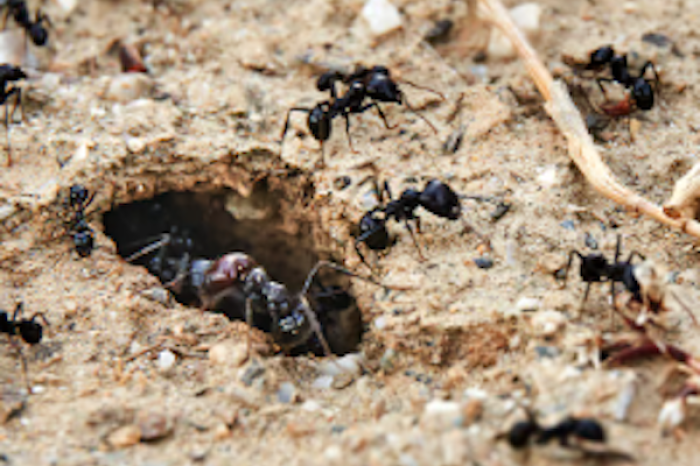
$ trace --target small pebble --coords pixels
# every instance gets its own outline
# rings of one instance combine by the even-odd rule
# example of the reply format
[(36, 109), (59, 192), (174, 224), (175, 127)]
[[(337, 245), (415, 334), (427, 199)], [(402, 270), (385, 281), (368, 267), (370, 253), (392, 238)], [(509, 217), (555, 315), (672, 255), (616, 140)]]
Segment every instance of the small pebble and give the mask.
[(346, 175), (347, 176), (342, 176), (335, 178), (334, 183), (334, 185), (335, 189), (339, 190), (343, 190), (347, 188), (347, 187), (351, 185), (352, 181), (350, 177)]
[(138, 416), (137, 422), (140, 433), (140, 441), (153, 441), (161, 439), (169, 435), (172, 430), (172, 425), (167, 417), (162, 414), (154, 412), (141, 412)]
[(598, 249), (598, 243), (595, 239), (590, 233), (586, 232), (585, 235), (585, 245), (589, 248), (594, 250)]
[(500, 202), (493, 211), (490, 215), (492, 221), (496, 222), (502, 218), (510, 211), (511, 205), (510, 203)]
[(666, 47), (672, 45), (673, 41), (669, 37), (659, 33), (649, 32), (651, 33), (645, 33), (642, 37), (642, 41), (648, 43), (652, 44), (658, 47)]
[(153, 82), (149, 76), (141, 73), (124, 73), (111, 77), (107, 90), (104, 96), (106, 99), (118, 102), (125, 103), (141, 98), (147, 97), (153, 87)]
[(481, 269), (489, 269), (493, 267), (494, 263), (492, 259), (488, 257), (481, 257), (474, 259), (474, 261), (475, 265)]
[(521, 297), (516, 303), (516, 310), (519, 312), (532, 312), (536, 311), (540, 308), (541, 304), (540, 300), (536, 298), (528, 297)]
[(176, 355), (169, 350), (162, 350), (158, 355), (158, 368), (161, 373), (166, 373), (170, 371), (174, 366), (177, 360)]
[(155, 287), (144, 290), (141, 294), (145, 298), (150, 300), (164, 305), (168, 304), (170, 299), (170, 295), (168, 291), (164, 288), (160, 287)]
[(376, 36), (380, 36), (401, 27), (401, 18), (397, 8), (387, 0), (368, 0), (365, 4), (362, 10), (362, 16), (368, 23), (372, 32)]
[(115, 448), (122, 448), (135, 445), (141, 440), (141, 431), (138, 425), (130, 425), (122, 426), (111, 433), (107, 438), (107, 442)]
[(0, 222), (4, 221), (5, 220), (11, 216), (17, 211), (16, 207), (10, 204), (5, 204), (1, 206), (0, 207)]
[(427, 403), (424, 410), (424, 419), (426, 423), (435, 428), (444, 429), (452, 427), (460, 427), (464, 421), (464, 416), (462, 406), (458, 402), (435, 399)]
[(539, 359), (553, 359), (559, 356), (559, 352), (558, 348), (550, 346), (536, 346), (535, 351)]
[(245, 343), (235, 343), (231, 341), (223, 341), (211, 347), (208, 352), (208, 357), (211, 363), (219, 365), (230, 364), (235, 367), (240, 367), (246, 360), (246, 353), (247, 349)]
[(333, 377), (332, 388), (338, 390), (346, 388), (354, 382), (356, 377), (353, 374), (345, 373), (344, 374), (340, 374)]
[(552, 336), (565, 326), (565, 317), (559, 312), (553, 311), (549, 311), (545, 311), (535, 314), (532, 318), (531, 323), (535, 334), (540, 336), (547, 337)]
[(566, 220), (562, 222), (559, 225), (566, 229), (571, 231), (575, 231), (575, 225), (573, 221), (571, 220)]
[(380, 362), (380, 369), (386, 372), (390, 372), (394, 369), (395, 365), (396, 355), (397, 357), (395, 350), (388, 348), (381, 357)]
[(262, 376), (265, 372), (265, 367), (255, 360), (253, 360), (250, 365), (243, 370), (243, 374), (241, 375), (240, 380), (243, 384), (247, 386), (251, 386), (256, 379)]
[(316, 389), (327, 389), (331, 388), (333, 381), (333, 376), (328, 375), (324, 375), (315, 379), (313, 383), (312, 382), (312, 387)]
[(434, 26), (425, 34), (424, 39), (429, 43), (433, 45), (444, 43), (449, 40), (450, 31), (453, 29), (454, 23), (451, 19), (444, 19), (435, 22)]
[(277, 392), (277, 398), (280, 403), (287, 404), (292, 403), (298, 400), (296, 388), (291, 382), (283, 382), (280, 386)]
[(360, 375), (361, 371), (362, 371), (363, 359), (362, 355), (358, 353), (350, 353), (334, 360), (326, 360), (321, 363), (319, 368), (319, 372), (324, 375), (336, 376), (343, 373), (347, 373), (356, 375)]

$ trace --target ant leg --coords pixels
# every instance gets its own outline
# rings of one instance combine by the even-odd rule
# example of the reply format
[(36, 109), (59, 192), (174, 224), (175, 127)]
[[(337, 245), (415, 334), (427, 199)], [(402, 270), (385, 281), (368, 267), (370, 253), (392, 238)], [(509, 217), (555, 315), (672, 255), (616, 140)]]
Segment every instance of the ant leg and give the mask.
[(364, 255), (361, 251), (359, 247), (360, 243), (364, 242), (357, 238), (354, 245), (357, 254), (360, 258), (363, 264), (364, 263), (372, 272), (372, 268), (366, 260), (365, 256)]
[(38, 316), (48, 328), (49, 326), (50, 328), (50, 324), (45, 315), (43, 312), (37, 312), (29, 319), (27, 319), (31, 322), (35, 321)]
[(588, 282), (586, 285), (586, 289), (584, 293), (584, 295), (579, 307), (581, 308), (579, 309), (583, 309), (584, 305), (585, 304), (587, 300), (591, 289), (592, 283), (593, 282)]
[(376, 108), (379, 115), (383, 121), (387, 129), (394, 129), (399, 125), (390, 125), (386, 117), (378, 103), (375, 101), (362, 107), (356, 113), (361, 113), (366, 111), (372, 108)]
[(6, 166), (9, 167), (13, 165), (11, 147), (9, 131), (9, 116), (8, 112), (7, 101), (5, 101), (5, 122), (6, 130), (7, 152), (7, 157)]
[(171, 238), (169, 233), (165, 233), (154, 237), (159, 239), (153, 243), (141, 249), (125, 259), (126, 262), (131, 262), (169, 244)]
[(182, 290), (182, 284), (188, 273), (187, 269), (190, 259), (189, 253), (184, 253), (181, 259), (178, 267), (178, 271), (175, 277), (170, 281), (164, 285), (165, 288), (170, 290), (176, 293), (180, 293)]
[(628, 263), (632, 263), (631, 262), (635, 256), (644, 261), (646, 260), (645, 256), (640, 253), (637, 251), (631, 251), (628, 257), (626, 262)]
[(414, 232), (408, 220), (405, 220), (405, 225), (409, 232), (415, 246), (417, 250), (421, 261), (425, 261), (426, 259), (424, 255), (422, 253), (418, 243)]
[(393, 201), (393, 196), (389, 185), (387, 181), (385, 180), (383, 184), (383, 189), (387, 194), (389, 201)]
[(282, 132), (279, 143), (281, 146), (282, 142), (283, 144), (284, 138), (289, 128), (290, 118), (292, 113), (295, 112), (301, 112), (309, 114), (311, 111), (311, 109), (298, 107), (294, 107), (289, 110), (286, 119), (283, 131)]
[(643, 77), (650, 67), (654, 75), (655, 89), (654, 89), (658, 96), (661, 97), (660, 84), (660, 79), (658, 74), (654, 65), (651, 61), (647, 61), (643, 66), (640, 71), (639, 77)]
[(320, 164), (320, 168), (324, 168), (325, 166), (325, 148), (324, 141), (319, 141), (321, 153)]
[(247, 334), (246, 355), (244, 361), (248, 361), (250, 357), (251, 351), (251, 334), (253, 323), (253, 309), (251, 303), (251, 299), (246, 297), (245, 310), (246, 314)]
[(431, 88), (429, 88), (425, 86), (419, 85), (407, 80), (402, 79), (398, 81), (405, 84), (406, 84), (415, 88), (418, 89), (433, 93), (437, 95), (445, 102), (446, 98), (442, 93)]
[(614, 263), (618, 263), (620, 255), (622, 238), (620, 234), (617, 235), (615, 253), (614, 259)]
[(343, 113), (346, 123), (346, 135), (348, 140), (349, 146), (352, 152), (357, 153), (357, 152), (354, 148), (354, 147), (350, 134), (350, 123), (349, 114), (347, 113)]
[(425, 117), (418, 112), (411, 106), (409, 102), (403, 95), (401, 99), (403, 104), (405, 104), (408, 109), (413, 113), (420, 118), (432, 129), (435, 134), (439, 133), (438, 132), (435, 126)]
[(23, 313), (24, 308), (23, 307), (23, 302), (18, 302), (16, 305), (12, 318), (13, 323), (14, 322), (18, 320), (18, 316), (19, 318)]
[(330, 356), (332, 353), (328, 343), (325, 337), (322, 332), (322, 329), (315, 313), (312, 309), (304, 293), (300, 296), (302, 303), (301, 309), (302, 308), (309, 322), (313, 332), (315, 333), (321, 344), (323, 348), (324, 352), (324, 356)]
[(583, 260), (583, 255), (579, 252), (576, 250), (572, 250), (569, 255), (568, 261), (566, 266), (564, 270), (564, 274), (563, 285), (562, 287), (566, 287), (567, 282), (568, 278), (568, 273), (570, 269), (571, 265), (572, 267), (574, 257), (577, 256), (582, 260)]
[(304, 286), (300, 292), (300, 295), (306, 296), (313, 282), (314, 278), (322, 267), (330, 268), (349, 276), (360, 279), (362, 280), (387, 289), (394, 289), (394, 288), (382, 284), (371, 278), (362, 276), (355, 273), (333, 262), (322, 260), (320, 260), (309, 273), (305, 282)]

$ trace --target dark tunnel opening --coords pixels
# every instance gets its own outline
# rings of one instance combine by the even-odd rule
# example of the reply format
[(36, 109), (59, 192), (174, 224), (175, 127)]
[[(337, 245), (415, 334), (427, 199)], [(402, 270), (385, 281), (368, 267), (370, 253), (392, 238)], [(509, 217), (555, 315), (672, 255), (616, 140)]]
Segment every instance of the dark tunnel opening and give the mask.
[[(119, 255), (134, 264), (144, 266), (170, 290), (178, 302), (192, 306), (200, 305), (198, 295), (191, 290), (168, 285), (183, 274), (192, 259), (214, 259), (233, 251), (246, 253), (265, 269), (272, 279), (286, 285), (290, 292), (297, 293), (302, 287), (309, 272), (320, 259), (333, 259), (320, 256), (315, 248), (311, 222), (285, 218), (280, 201), (283, 192), (271, 190), (266, 182), (258, 182), (250, 196), (244, 197), (229, 189), (219, 189), (207, 192), (167, 192), (148, 199), (121, 205), (104, 214), (105, 233), (115, 241)], [(340, 355), (356, 351), (361, 340), (362, 318), (351, 292), (349, 279), (335, 271), (326, 271), (319, 274), (309, 293), (309, 301), (317, 316), (332, 352)], [(222, 313), (232, 320), (245, 320), (245, 299), (226, 299), (213, 311)], [(313, 335), (308, 341), (287, 352), (293, 355), (309, 353), (324, 355), (318, 338)], [(254, 326), (270, 333), (272, 321), (266, 314), (255, 313)]]

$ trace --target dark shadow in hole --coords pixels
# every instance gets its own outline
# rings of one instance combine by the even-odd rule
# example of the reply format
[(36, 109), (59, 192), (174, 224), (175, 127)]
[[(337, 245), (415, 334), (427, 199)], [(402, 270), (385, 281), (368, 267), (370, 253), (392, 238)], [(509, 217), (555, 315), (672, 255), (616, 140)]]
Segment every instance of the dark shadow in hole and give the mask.
[[(279, 200), (283, 193), (270, 190), (265, 182), (257, 184), (251, 196), (244, 198), (231, 190), (223, 189), (207, 192), (168, 192), (149, 199), (119, 206), (104, 214), (105, 233), (115, 241), (119, 255), (126, 258), (145, 247), (155, 243), (164, 233), (172, 233), (172, 237), (189, 238), (189, 241), (169, 246), (167, 264), (163, 265), (163, 254), (157, 249), (135, 260), (133, 264), (144, 266), (164, 284), (173, 280), (182, 265), (185, 250), (189, 251), (189, 258), (214, 259), (226, 253), (240, 251), (252, 256), (268, 273), (272, 279), (285, 284), (292, 293), (301, 289), (308, 273), (320, 258), (314, 247), (312, 229), (310, 223), (300, 224), (293, 235), (283, 229), (284, 219), (280, 210)], [(361, 339), (362, 321), (360, 312), (351, 293), (349, 279), (332, 271), (319, 276), (309, 294), (309, 298), (323, 328), (324, 334), (334, 354), (344, 354), (356, 351)], [(232, 320), (244, 320), (244, 300), (227, 300), (216, 309)], [(290, 354), (303, 354), (308, 352), (323, 355), (320, 345), (314, 336), (307, 344), (294, 348)], [(199, 305), (197, 297), (191, 293), (173, 294), (178, 301), (187, 305)], [(256, 314), (255, 327), (270, 332), (271, 322), (267, 316)]]

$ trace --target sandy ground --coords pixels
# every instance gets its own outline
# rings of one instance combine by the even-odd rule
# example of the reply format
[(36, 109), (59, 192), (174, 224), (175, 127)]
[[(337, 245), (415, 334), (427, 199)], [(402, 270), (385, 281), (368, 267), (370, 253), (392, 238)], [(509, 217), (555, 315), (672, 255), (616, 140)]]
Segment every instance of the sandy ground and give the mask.
[[(516, 400), (528, 400), (549, 423), (571, 414), (595, 416), (607, 427), (610, 448), (632, 453), (640, 465), (695, 464), (700, 414), (692, 411), (681, 435), (662, 436), (655, 420), (665, 397), (659, 385), (672, 364), (659, 359), (621, 368), (594, 369), (580, 354), (600, 333), (620, 333), (620, 322), (610, 324), (607, 288), (595, 287), (583, 313), (578, 310), (584, 287), (573, 273), (565, 290), (551, 276), (574, 248), (588, 252), (593, 245), (611, 258), (617, 234), (623, 234), (625, 251), (637, 250), (672, 270), (678, 295), (694, 304), (697, 251), (689, 237), (628, 213), (594, 192), (568, 159), (565, 142), (543, 110), (534, 88), (518, 60), (473, 61), (461, 1), (394, 1), (404, 15), (404, 30), (376, 41), (358, 18), (363, 2), (322, 0), (178, 1), (148, 2), (98, 0), (82, 2), (70, 14), (51, 1), (45, 7), (53, 22), (53, 51), (31, 49), (40, 64), (24, 86), (27, 122), (11, 127), (14, 165), (0, 170), (0, 308), (10, 311), (20, 299), (29, 313), (43, 311), (51, 324), (41, 345), (25, 349), (34, 394), (26, 398), (19, 358), (9, 343), (0, 348), (4, 424), (0, 426), (0, 451), (12, 465), (183, 465), (187, 464), (462, 465), (558, 464), (560, 452), (535, 447), (525, 459), (494, 438), (523, 416)], [(376, 274), (386, 284), (408, 288), (390, 292), (354, 279), (353, 288), (366, 325), (361, 363), (335, 375), (326, 358), (275, 356), (262, 333), (255, 336), (260, 355), (241, 365), (246, 325), (176, 303), (144, 268), (125, 263), (103, 231), (102, 215), (119, 205), (174, 190), (206, 192), (226, 187), (246, 196), (263, 177), (275, 188), (280, 218), (265, 228), (283, 231), (300, 244), (315, 240), (319, 256), (333, 257), (359, 273), (368, 273), (355, 254), (351, 229), (374, 201), (370, 176), (388, 180), (395, 194), (433, 178), (445, 179), (457, 192), (489, 196), (512, 204), (505, 217), (493, 219), (494, 204), (464, 201), (466, 218), (490, 243), (493, 251), (485, 253), (485, 241), (460, 222), (449, 222), (423, 212), (420, 242), (427, 259), (422, 262), (405, 228), (391, 224), (398, 243), (384, 255), (368, 254)], [(660, 104), (628, 127), (627, 119), (613, 121), (603, 131), (600, 152), (622, 182), (661, 204), (675, 183), (698, 159), (700, 40), (695, 30), (700, 18), (700, 1), (544, 1), (537, 50), (554, 73), (568, 73), (561, 56), (581, 56), (606, 43), (657, 63), (663, 80)], [(298, 114), (281, 148), (277, 143), (289, 107), (313, 105), (324, 97), (314, 89), (315, 76), (331, 66), (350, 68), (356, 63), (383, 64), (405, 79), (439, 90), (445, 102), (426, 91), (403, 87), (412, 104), (438, 128), (438, 135), (407, 109), (386, 104), (387, 118), (401, 128), (387, 130), (372, 111), (351, 119), (355, 152), (350, 150), (340, 122), (325, 149), (326, 167), (316, 167), (321, 152)], [(65, 228), (67, 188), (80, 182), (96, 194), (87, 216), (96, 233), (97, 250), (88, 258), (77, 257)], [(114, 38), (137, 44), (143, 51), (149, 75), (123, 75), (108, 48)], [(668, 339), (697, 354), (700, 342), (688, 316), (670, 304)], [(446, 17), (458, 24), (449, 41), (433, 49), (420, 39), (436, 21)], [(675, 42), (677, 52), (641, 41), (643, 33), (662, 33)], [(445, 151), (442, 146), (455, 131), (465, 134), (457, 151)], [(484, 253), (495, 261), (492, 269), (479, 269), (472, 261)], [(533, 312), (520, 312), (524, 298), (534, 299)], [(594, 83), (584, 80), (584, 88), (600, 102)], [(593, 460), (568, 459), (573, 464), (594, 464)]]

